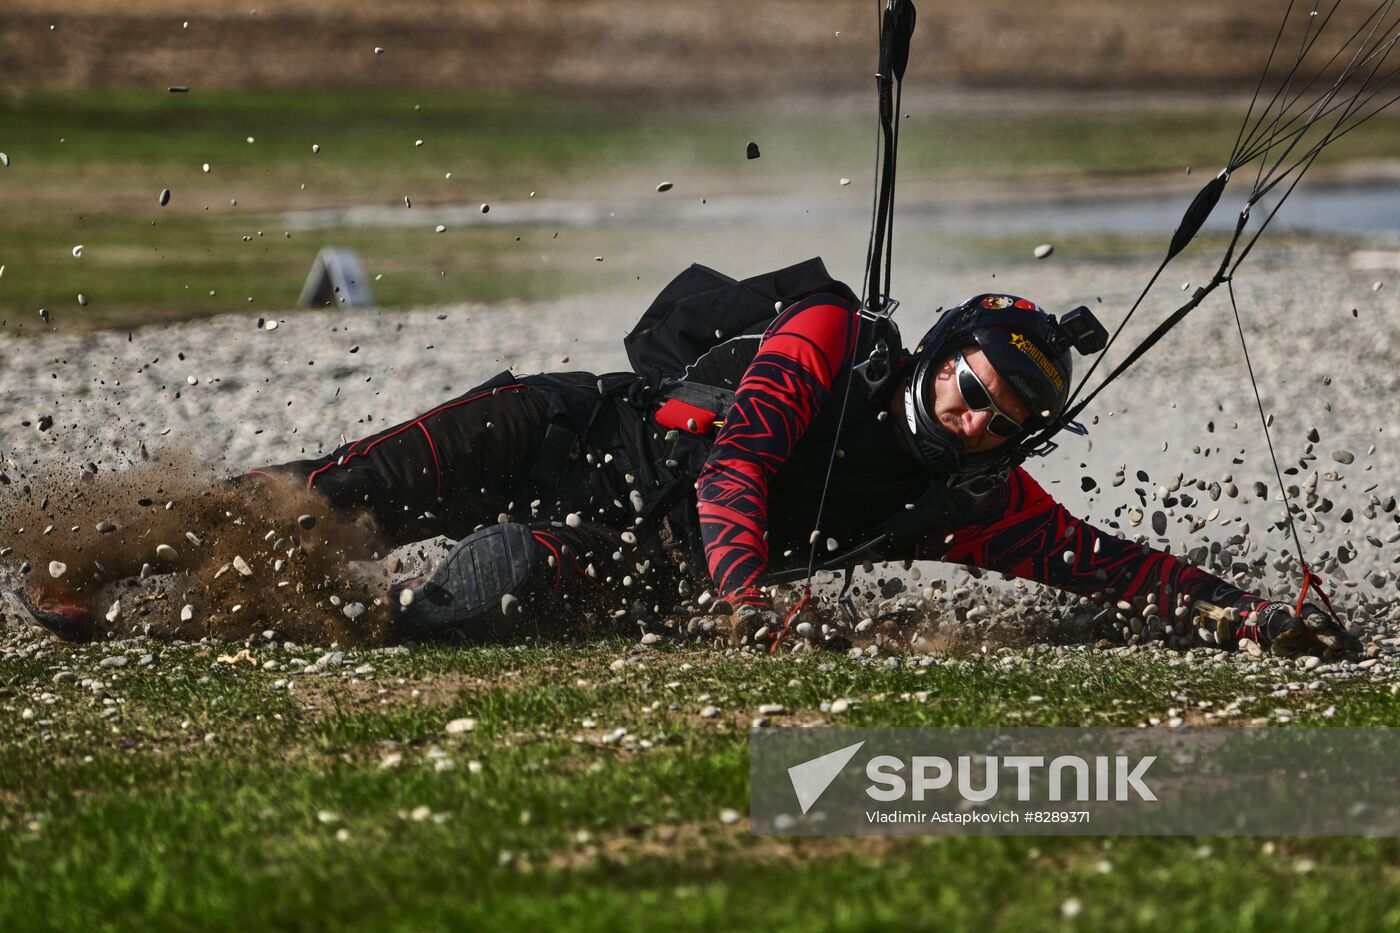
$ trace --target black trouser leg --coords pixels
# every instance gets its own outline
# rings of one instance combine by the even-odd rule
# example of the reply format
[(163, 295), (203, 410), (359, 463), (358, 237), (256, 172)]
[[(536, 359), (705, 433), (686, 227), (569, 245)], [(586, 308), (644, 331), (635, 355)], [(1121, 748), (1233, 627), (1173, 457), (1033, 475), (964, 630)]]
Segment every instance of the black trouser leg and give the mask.
[(309, 487), (322, 493), (334, 509), (367, 511), (373, 516), (382, 539), (391, 547), (440, 535), (461, 539), (479, 525), (494, 523), (501, 513), (516, 510), (525, 515), (530, 494), (529, 471), (549, 423), (548, 406), (539, 389), (517, 383), (495, 386), (489, 383), (409, 421), (345, 445), (323, 457), (286, 463), (254, 472), (303, 476)]

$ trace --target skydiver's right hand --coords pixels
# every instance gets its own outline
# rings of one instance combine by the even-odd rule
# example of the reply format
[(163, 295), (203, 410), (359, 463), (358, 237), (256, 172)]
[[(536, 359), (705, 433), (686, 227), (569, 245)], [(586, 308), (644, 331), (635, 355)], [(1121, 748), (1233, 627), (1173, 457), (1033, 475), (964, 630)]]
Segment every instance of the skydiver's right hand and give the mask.
[(783, 621), (767, 594), (755, 588), (731, 595), (728, 599), (734, 607), (731, 614), (730, 639), (735, 646), (760, 645), (767, 647), (782, 629)]

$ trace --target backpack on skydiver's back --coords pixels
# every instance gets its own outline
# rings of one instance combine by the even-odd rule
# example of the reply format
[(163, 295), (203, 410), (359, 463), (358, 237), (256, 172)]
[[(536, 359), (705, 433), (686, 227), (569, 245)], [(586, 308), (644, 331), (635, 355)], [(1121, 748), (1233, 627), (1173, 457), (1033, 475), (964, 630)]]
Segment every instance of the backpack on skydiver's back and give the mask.
[(807, 297), (826, 292), (848, 300), (853, 307), (859, 301), (849, 287), (831, 277), (819, 256), (786, 268), (738, 280), (696, 263), (667, 284), (623, 341), (634, 371), (647, 378), (670, 380), (686, 378), (689, 368), (707, 353), (733, 339), (761, 335), (783, 309)]
[(678, 275), (664, 288), (623, 341), (630, 363), (645, 385), (655, 392), (651, 417), (655, 424), (668, 430), (665, 453), (651, 467), (662, 480), (660, 491), (648, 497), (643, 513), (645, 528), (675, 510), (673, 527), (699, 552), (699, 530), (693, 521), (694, 505), (684, 502), (707, 458), (710, 441), (732, 402), (740, 376), (757, 349), (760, 338), (784, 309), (814, 295), (828, 293), (855, 307), (859, 301), (849, 287), (831, 277), (818, 257), (788, 267), (740, 280), (696, 263)]

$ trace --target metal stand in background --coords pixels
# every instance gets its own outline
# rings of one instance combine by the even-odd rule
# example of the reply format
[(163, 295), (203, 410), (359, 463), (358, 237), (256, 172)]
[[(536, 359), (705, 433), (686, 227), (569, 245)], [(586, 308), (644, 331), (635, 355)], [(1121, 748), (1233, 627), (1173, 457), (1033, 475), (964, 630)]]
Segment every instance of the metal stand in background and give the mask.
[(343, 307), (359, 308), (374, 307), (374, 302), (357, 251), (333, 248), (328, 246), (321, 249), (314, 262), (299, 298), (299, 305), (306, 307), (325, 307), (333, 304)]

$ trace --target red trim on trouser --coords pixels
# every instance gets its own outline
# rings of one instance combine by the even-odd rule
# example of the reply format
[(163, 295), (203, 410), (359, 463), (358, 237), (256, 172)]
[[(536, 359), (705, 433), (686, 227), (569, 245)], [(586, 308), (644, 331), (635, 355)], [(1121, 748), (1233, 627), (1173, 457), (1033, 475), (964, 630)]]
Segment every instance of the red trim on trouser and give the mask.
[(532, 530), (532, 535), (536, 540), (550, 551), (555, 560), (553, 584), (551, 590), (551, 598), (557, 596), (562, 572), (562, 560), (559, 550), (553, 542), (552, 536)]
[[(595, 579), (587, 573), (586, 567), (582, 565), (576, 556), (570, 554), (569, 556), (578, 576), (590, 584), (600, 592), (608, 595), (607, 589)], [(556, 574), (556, 584), (559, 578), (558, 574), (562, 571), (562, 561), (560, 553), (564, 548), (564, 542), (554, 536), (544, 532), (531, 532), (534, 536), (548, 547), (550, 546), (544, 539), (548, 537), (559, 543), (560, 551), (555, 551), (556, 559), (556, 565), (559, 569)]]
[(420, 421), (417, 423), (419, 428), (423, 431), (433, 458), (435, 467), (435, 498), (441, 499), (441, 485), (442, 471), (436, 447), (425, 425)]
[[(307, 484), (310, 489), (319, 475), (333, 467), (343, 465), (355, 457), (365, 457), (380, 443), (405, 432), (416, 426), (421, 427), (423, 421), (440, 413), (509, 389), (526, 388), (526, 384), (519, 383), (495, 388), (471, 397), (446, 404), (425, 414), (389, 433), (376, 438), (363, 450), (357, 451), (353, 448), (367, 439), (361, 439), (351, 443), (351, 451), (342, 457), (311, 472), (308, 476)], [(436, 453), (434, 449), (434, 457), (436, 463)]]

